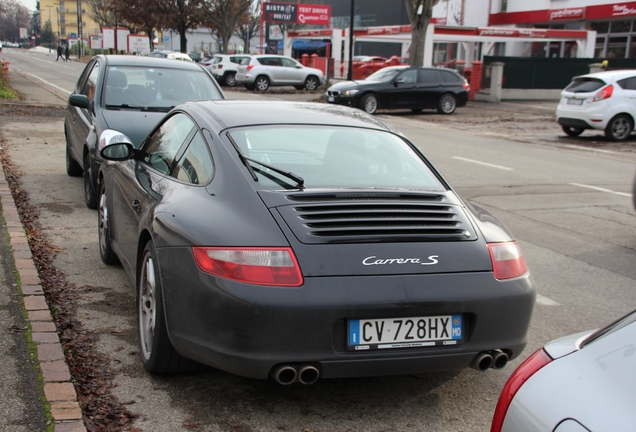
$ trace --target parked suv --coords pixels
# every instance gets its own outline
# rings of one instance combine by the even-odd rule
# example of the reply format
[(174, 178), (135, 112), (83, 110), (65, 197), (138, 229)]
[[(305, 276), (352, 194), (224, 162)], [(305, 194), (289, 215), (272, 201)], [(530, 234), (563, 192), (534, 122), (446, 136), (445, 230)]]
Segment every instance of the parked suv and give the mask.
[(248, 59), (245, 59), (241, 64), (236, 75), (237, 83), (243, 85), (248, 89), (256, 89), (260, 91), (265, 91), (271, 86), (293, 86), (299, 90), (314, 90), (325, 82), (325, 76), (321, 70), (304, 66), (295, 60), (289, 57), (277, 55), (255, 55)]
[(215, 55), (211, 64), (208, 69), (220, 84), (232, 87), (236, 86), (236, 73), (238, 72), (239, 64), (246, 59), (250, 59), (251, 55), (234, 55), (219, 54)]
[(586, 129), (604, 130), (606, 137), (614, 141), (623, 141), (629, 137), (634, 128), (636, 113), (636, 70), (619, 70), (595, 73), (574, 77), (569, 85), (562, 91), (560, 101), (556, 111), (557, 121), (567, 135), (575, 137), (579, 135)]

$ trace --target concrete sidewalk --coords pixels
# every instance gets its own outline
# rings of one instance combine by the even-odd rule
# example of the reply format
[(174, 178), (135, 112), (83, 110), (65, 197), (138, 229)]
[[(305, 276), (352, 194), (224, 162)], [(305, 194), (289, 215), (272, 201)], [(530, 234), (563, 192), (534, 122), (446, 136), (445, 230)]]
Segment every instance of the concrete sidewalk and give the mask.
[[(2, 229), (0, 233), (0, 325), (5, 332), (0, 339), (0, 362), (3, 366), (0, 375), (0, 386), (6, 391), (0, 398), (0, 431), (29, 431), (85, 432), (81, 411), (53, 318), (45, 299), (43, 290), (29, 245), (28, 234), (23, 226), (18, 209), (4, 171), (0, 176), (0, 204)], [(12, 73), (11, 85), (24, 99), (17, 101), (0, 100), (0, 107), (4, 115), (0, 119), (0, 125), (5, 123), (13, 110), (28, 111), (30, 107), (52, 106), (58, 109), (66, 104), (63, 98), (41, 88), (25, 76)]]

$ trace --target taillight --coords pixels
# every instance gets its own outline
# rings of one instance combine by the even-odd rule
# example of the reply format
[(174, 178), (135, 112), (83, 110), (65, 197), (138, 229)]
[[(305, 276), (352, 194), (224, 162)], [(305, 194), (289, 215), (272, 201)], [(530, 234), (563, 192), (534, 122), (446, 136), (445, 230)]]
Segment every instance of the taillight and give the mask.
[(224, 66), (219, 64), (217, 67), (219, 70), (223, 68), (223, 67)]
[(207, 273), (238, 281), (252, 284), (278, 286), (300, 286), (304, 282), (296, 259), (291, 248), (234, 248), (212, 247), (192, 247), (196, 263), (201, 270)]
[(527, 267), (522, 253), (516, 242), (508, 242), (504, 243), (489, 243), (488, 246), (491, 258), (495, 278), (499, 280), (517, 277), (524, 275), (527, 271)]
[(502, 428), (508, 409), (516, 393), (528, 379), (543, 367), (552, 361), (552, 360), (542, 347), (526, 359), (512, 374), (507, 381), (503, 388), (497, 403), (491, 426), (491, 432), (500, 432)]
[(602, 89), (598, 92), (596, 94), (593, 99), (593, 101), (598, 101), (610, 98), (612, 96), (613, 92), (613, 87), (612, 85), (608, 85), (608, 86)]
[(467, 80), (464, 79), (464, 84), (463, 82), (462, 86), (466, 91), (470, 91), (470, 86)]
[(247, 65), (247, 66), (246, 70), (249, 71), (254, 67), (254, 65), (251, 64)]

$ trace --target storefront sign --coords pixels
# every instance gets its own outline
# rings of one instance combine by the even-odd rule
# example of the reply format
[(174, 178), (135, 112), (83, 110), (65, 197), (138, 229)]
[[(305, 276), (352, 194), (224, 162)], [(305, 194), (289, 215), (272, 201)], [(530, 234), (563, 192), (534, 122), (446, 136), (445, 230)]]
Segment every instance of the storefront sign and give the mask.
[(324, 5), (298, 4), (298, 13), (297, 22), (300, 24), (323, 25), (330, 25), (331, 13), (331, 6)]
[(297, 6), (299, 6), (295, 4), (283, 3), (261, 3), (264, 7), (264, 21), (267, 22), (292, 23), (297, 23)]
[(557, 9), (549, 11), (549, 21), (562, 20), (578, 20), (585, 19), (585, 8), (581, 7), (582, 8), (577, 8)]
[(610, 4), (606, 5), (590, 6), (587, 7), (587, 19), (617, 18), (622, 17), (631, 17), (636, 16), (636, 2), (630, 2), (628, 3)]

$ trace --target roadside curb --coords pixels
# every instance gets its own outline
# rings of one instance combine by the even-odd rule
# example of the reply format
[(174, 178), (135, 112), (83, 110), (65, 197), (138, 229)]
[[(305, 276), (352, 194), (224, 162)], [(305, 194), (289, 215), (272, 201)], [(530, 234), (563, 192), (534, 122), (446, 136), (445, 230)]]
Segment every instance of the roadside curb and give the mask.
[(81, 417), (82, 413), (61, 344), (51, 312), (47, 304), (21, 219), (3, 170), (0, 176), (0, 201), (2, 205), (2, 212), (8, 233), (16, 270), (18, 274), (24, 308), (28, 316), (26, 320), (32, 331), (32, 342), (37, 345), (38, 360), (43, 379), (44, 395), (55, 423), (55, 432), (87, 432)]

